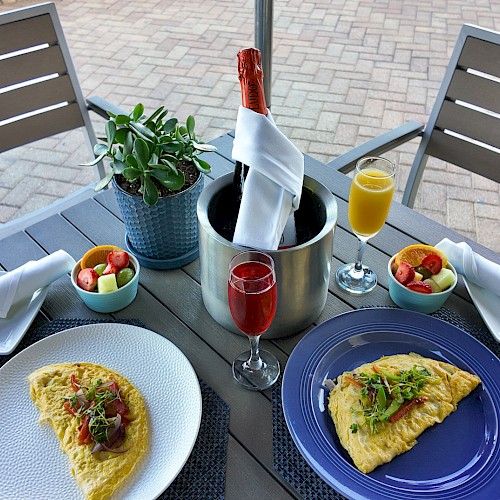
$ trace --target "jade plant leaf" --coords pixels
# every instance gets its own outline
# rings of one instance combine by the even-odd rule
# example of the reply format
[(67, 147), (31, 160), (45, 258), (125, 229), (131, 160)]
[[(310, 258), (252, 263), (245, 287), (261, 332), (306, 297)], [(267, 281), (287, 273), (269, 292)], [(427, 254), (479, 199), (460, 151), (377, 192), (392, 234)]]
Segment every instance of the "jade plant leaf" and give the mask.
[(195, 128), (195, 120), (193, 116), (191, 115), (187, 117), (186, 124), (187, 131), (190, 137), (190, 138), (194, 139), (195, 136), (194, 132)]
[(130, 181), (133, 181), (139, 178), (143, 173), (143, 171), (139, 169), (131, 167), (128, 167), (124, 169), (122, 173), (125, 178)]
[(178, 122), (178, 119), (176, 118), (172, 118), (168, 120), (167, 120), (164, 125), (163, 128), (165, 133), (167, 134), (171, 134), (175, 129)]
[(143, 199), (146, 204), (150, 206), (154, 205), (157, 203), (159, 195), (156, 187), (153, 182), (149, 176), (143, 176)]
[(110, 172), (103, 178), (98, 182), (94, 188), (95, 191), (99, 191), (105, 188), (109, 183), (113, 177), (114, 176), (114, 172)]
[(149, 160), (150, 158), (150, 154), (148, 146), (146, 142), (142, 138), (137, 138), (134, 142), (134, 146), (135, 156), (137, 160), (139, 166), (145, 171), (148, 167)]
[(107, 139), (108, 148), (111, 148), (114, 142), (116, 133), (116, 124), (112, 121), (111, 120), (106, 123), (105, 128), (106, 135)]
[(206, 161), (202, 160), (199, 158), (193, 157), (193, 162), (199, 171), (205, 174), (207, 174), (211, 172), (211, 166)]
[(170, 169), (166, 170), (161, 170), (159, 169), (154, 171), (153, 176), (164, 186), (172, 190), (177, 190), (184, 185), (185, 180), (184, 175), (180, 170), (176, 172)]
[(136, 122), (141, 118), (144, 112), (144, 106), (140, 103), (136, 105), (132, 113), (132, 120)]

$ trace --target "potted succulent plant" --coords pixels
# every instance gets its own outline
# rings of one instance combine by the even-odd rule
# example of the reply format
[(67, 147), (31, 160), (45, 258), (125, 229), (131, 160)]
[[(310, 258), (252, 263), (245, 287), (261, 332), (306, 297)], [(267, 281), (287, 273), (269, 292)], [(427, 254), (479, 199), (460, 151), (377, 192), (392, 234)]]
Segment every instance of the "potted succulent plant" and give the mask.
[(108, 113), (110, 117), (105, 126), (106, 138), (101, 139), (104, 144), (97, 144), (93, 150), (97, 158), (85, 165), (93, 165), (105, 158), (110, 158), (110, 171), (94, 188), (99, 191), (112, 182), (127, 231), (126, 244), (129, 251), (135, 255), (143, 266), (166, 269), (183, 266), (198, 256), (198, 236), (196, 207), (198, 198), (203, 188), (203, 174), (211, 172), (210, 164), (198, 157), (202, 152), (215, 151), (215, 147), (198, 140), (195, 134), (195, 120), (193, 116), (188, 117), (185, 125), (180, 124), (177, 118), (166, 119), (168, 112), (162, 105), (150, 117), (144, 116), (144, 106), (138, 103), (129, 115)]

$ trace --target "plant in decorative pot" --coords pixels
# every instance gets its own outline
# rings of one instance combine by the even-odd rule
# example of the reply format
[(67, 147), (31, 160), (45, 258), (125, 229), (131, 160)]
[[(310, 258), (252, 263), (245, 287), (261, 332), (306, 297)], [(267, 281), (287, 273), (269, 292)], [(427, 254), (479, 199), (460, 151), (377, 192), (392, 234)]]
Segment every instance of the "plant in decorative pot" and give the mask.
[(104, 143), (95, 145), (94, 152), (97, 158), (84, 165), (93, 165), (105, 158), (109, 158), (111, 170), (96, 186), (96, 190), (103, 189), (112, 181), (126, 228), (126, 244), (129, 251), (134, 254), (142, 266), (166, 269), (179, 267), (193, 261), (198, 255), (198, 233), (196, 207), (198, 198), (203, 190), (203, 175), (211, 171), (210, 165), (199, 157), (200, 153), (217, 150), (213, 146), (198, 140), (195, 134), (195, 120), (193, 116), (188, 117), (184, 126), (175, 118), (165, 119), (168, 113), (162, 105), (150, 117), (144, 116), (144, 106), (138, 103), (129, 115), (108, 113), (110, 117), (105, 127), (106, 138), (101, 139)]

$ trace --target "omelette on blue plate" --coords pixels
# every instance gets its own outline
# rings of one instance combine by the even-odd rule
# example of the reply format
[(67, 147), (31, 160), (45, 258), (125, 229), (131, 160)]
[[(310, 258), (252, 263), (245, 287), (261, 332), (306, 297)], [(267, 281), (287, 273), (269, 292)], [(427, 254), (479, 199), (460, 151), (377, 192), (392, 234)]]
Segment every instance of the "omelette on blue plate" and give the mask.
[(141, 394), (127, 379), (114, 371), (100, 365), (83, 363), (54, 364), (42, 367), (29, 375), (30, 397), (41, 412), (40, 421), (49, 421), (59, 440), (61, 449), (66, 453), (70, 461), (71, 471), (87, 500), (103, 500), (109, 497), (125, 480), (146, 453), (148, 441), (148, 430), (146, 408)]
[(352, 371), (343, 373), (337, 378), (337, 382), (329, 394), (328, 408), (342, 446), (347, 450), (355, 465), (362, 473), (369, 473), (380, 465), (391, 461), (394, 457), (411, 449), (417, 442), (417, 437), (427, 428), (437, 423), (441, 423), (448, 415), (457, 409), (458, 402), (475, 389), (481, 381), (477, 376), (444, 362), (434, 360), (412, 353), (386, 356), (370, 363), (364, 364)]

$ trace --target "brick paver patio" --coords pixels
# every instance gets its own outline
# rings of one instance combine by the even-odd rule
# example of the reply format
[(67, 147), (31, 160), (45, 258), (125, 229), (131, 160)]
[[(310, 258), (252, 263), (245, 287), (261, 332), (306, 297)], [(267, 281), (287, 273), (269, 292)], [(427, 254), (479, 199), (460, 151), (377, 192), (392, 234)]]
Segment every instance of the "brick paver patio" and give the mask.
[[(275, 0), (274, 5), (274, 30), (272, 110), (278, 126), (302, 150), (325, 163), (368, 139), (412, 119), (425, 122), (431, 108), (461, 25), (466, 22), (500, 31), (500, 0)], [(254, 44), (254, 2), (241, 0), (138, 0), (120, 4), (113, 0), (85, 1), (61, 0), (56, 2), (84, 94), (102, 96), (128, 109), (140, 101), (151, 111), (162, 104), (182, 120), (194, 113), (199, 135), (208, 141), (234, 128), (240, 97), (236, 68), (236, 53), (242, 48)], [(78, 133), (74, 132), (0, 155), (0, 224), (48, 204), (93, 181), (93, 171), (77, 166), (90, 158)], [(500, 252), (500, 187), (494, 183), (446, 164), (429, 163), (415, 206), (416, 210)], [(416, 141), (386, 155), (399, 165), (398, 200), (416, 148)], [(0, 0), (0, 12), (36, 3), (32, 1)], [(95, 117), (96, 131), (101, 134), (104, 122)]]

